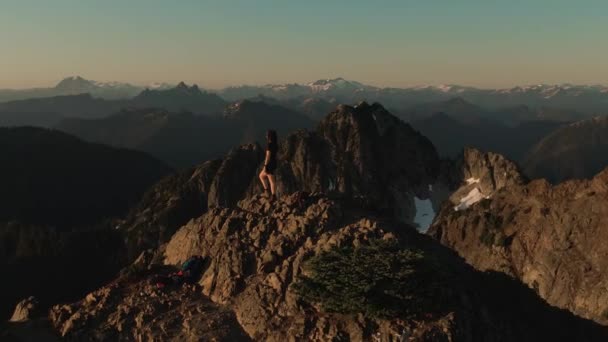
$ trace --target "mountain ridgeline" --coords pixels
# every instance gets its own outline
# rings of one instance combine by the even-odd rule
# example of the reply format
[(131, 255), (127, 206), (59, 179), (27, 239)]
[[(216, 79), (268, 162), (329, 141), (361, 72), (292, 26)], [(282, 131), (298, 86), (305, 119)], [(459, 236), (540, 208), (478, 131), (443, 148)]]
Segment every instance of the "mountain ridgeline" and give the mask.
[(217, 158), (228, 152), (232, 147), (243, 143), (264, 142), (266, 131), (271, 127), (281, 135), (297, 129), (305, 129), (313, 126), (313, 121), (304, 115), (279, 106), (245, 100), (227, 107), (223, 114), (213, 117), (193, 114), (189, 112), (172, 113), (164, 110), (146, 109), (123, 110), (119, 113), (100, 119), (64, 119), (56, 127), (60, 130), (77, 136), (85, 140), (143, 151), (164, 161), (177, 168), (189, 167), (206, 160)]
[(64, 118), (76, 118), (91, 119), (102, 118), (125, 109), (139, 109), (156, 108), (176, 112), (187, 111), (197, 115), (220, 116), (227, 103), (217, 95), (203, 91), (195, 85), (189, 86), (182, 83), (173, 88), (145, 89), (135, 96), (117, 99), (108, 99), (95, 96), (95, 92), (90, 92), (90, 87), (76, 87), (70, 91), (60, 92), (59, 95), (36, 98), (30, 98), (0, 103), (0, 125), (7, 126), (28, 126), (54, 127)]
[(58, 131), (34, 128), (0, 128), (0, 146), (2, 202), (0, 210), (0, 221), (14, 220), (34, 224), (46, 224), (69, 228), (75, 226), (94, 223), (108, 216), (119, 216), (138, 201), (145, 190), (163, 176), (172, 170), (163, 163), (142, 153), (84, 142), (74, 137)]
[(547, 178), (550, 182), (557, 183), (570, 179), (589, 179), (604, 169), (608, 164), (608, 117), (597, 117), (581, 121), (562, 127), (541, 139), (529, 150), (523, 161), (526, 174), (533, 178)]

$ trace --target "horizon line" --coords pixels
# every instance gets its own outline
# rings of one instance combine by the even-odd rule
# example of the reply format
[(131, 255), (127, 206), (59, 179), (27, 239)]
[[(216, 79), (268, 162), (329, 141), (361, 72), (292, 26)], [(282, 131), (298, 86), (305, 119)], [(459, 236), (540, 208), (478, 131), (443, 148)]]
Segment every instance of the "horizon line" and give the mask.
[(64, 77), (50, 85), (44, 86), (45, 85), (13, 88), (0, 88), (0, 91), (21, 91), (37, 89), (51, 89), (57, 86), (61, 82), (68, 79), (80, 78), (87, 81), (110, 84), (115, 83), (140, 87), (145, 89), (155, 84), (164, 84), (174, 87), (181, 83), (191, 86), (195, 85), (205, 90), (214, 91), (221, 91), (229, 88), (248, 87), (263, 87), (287, 85), (310, 85), (319, 81), (344, 80), (348, 82), (353, 82), (358, 83), (364, 86), (382, 89), (404, 89), (454, 87), (470, 88), (481, 90), (506, 90), (538, 86), (569, 86), (578, 87), (582, 86), (595, 87), (608, 87), (608, 83), (573, 83), (569, 82), (551, 83), (537, 83), (517, 84), (507, 87), (476, 86), (457, 83), (431, 83), (411, 85), (391, 86), (377, 85), (347, 78), (339, 76), (331, 78), (318, 78), (312, 81), (304, 82), (258, 83), (249, 83), (233, 84), (220, 87), (211, 87), (201, 86), (202, 82), (197, 82), (175, 81), (177, 82), (165, 81), (137, 82), (125, 81), (105, 80), (99, 81), (91, 78), (83, 77), (80, 75), (73, 75)]

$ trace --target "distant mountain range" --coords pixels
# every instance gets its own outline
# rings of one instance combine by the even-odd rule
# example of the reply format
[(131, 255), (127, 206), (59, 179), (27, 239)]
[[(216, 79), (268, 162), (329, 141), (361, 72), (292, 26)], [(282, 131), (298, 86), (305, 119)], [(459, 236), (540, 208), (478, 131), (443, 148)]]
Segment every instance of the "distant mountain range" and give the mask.
[[(12, 101), (0, 103), (0, 126), (28, 126), (53, 127), (64, 118), (85, 118), (89, 119), (106, 117), (123, 109), (159, 108), (175, 112), (186, 111), (199, 115), (220, 116), (228, 103), (217, 95), (200, 90), (196, 85), (188, 86), (181, 82), (178, 86), (171, 88), (145, 89), (136, 96), (128, 99), (117, 99), (111, 100), (94, 97), (91, 93), (84, 92), (74, 95), (65, 95)], [(71, 81), (64, 84), (65, 88), (74, 90)]]
[(26, 99), (0, 103), (0, 125), (5, 126), (27, 126), (52, 127), (64, 117), (75, 117), (96, 118), (105, 116), (129, 104), (124, 100), (106, 100), (92, 97), (88, 92), (82, 94)]
[(62, 120), (55, 128), (89, 141), (144, 151), (176, 167), (185, 167), (224, 155), (230, 148), (243, 143), (264, 142), (266, 129), (276, 129), (280, 136), (294, 130), (314, 127), (314, 122), (304, 115), (280, 106), (246, 100), (229, 105), (222, 116), (207, 116), (197, 115), (187, 112), (172, 113), (165, 110), (151, 109), (128, 109), (104, 118), (94, 119), (84, 119), (74, 118)]
[[(608, 112), (608, 86), (596, 85), (573, 85), (569, 84), (520, 86), (502, 89), (484, 89), (455, 85), (424, 86), (397, 88), (369, 86), (359, 82), (346, 80), (341, 78), (319, 80), (305, 84), (291, 83), (292, 84), (246, 85), (229, 87), (215, 91), (217, 95), (230, 102), (261, 96), (283, 101), (304, 100), (310, 98), (324, 99), (332, 102), (347, 103), (357, 103), (361, 101), (378, 102), (395, 111), (423, 103), (444, 101), (457, 97), (490, 109), (516, 106), (547, 107), (576, 110), (589, 114), (602, 114)], [(0, 102), (23, 99), (89, 93), (94, 97), (108, 99), (128, 99), (139, 95), (145, 90), (166, 90), (175, 86), (165, 83), (159, 83), (147, 85), (133, 85), (128, 83), (110, 82), (105, 83), (88, 80), (78, 76), (65, 78), (54, 87), (19, 90), (0, 90)]]
[(128, 83), (112, 82), (99, 82), (85, 79), (79, 76), (72, 76), (61, 80), (56, 86), (48, 88), (37, 88), (17, 90), (9, 89), (0, 89), (0, 102), (29, 99), (33, 98), (50, 97), (66, 95), (75, 95), (85, 93), (89, 93), (94, 97), (108, 99), (124, 99), (133, 97), (140, 93), (146, 89), (168, 89), (174, 86), (166, 83), (158, 83), (147, 85), (133, 85)]
[(554, 121), (524, 121), (511, 126), (498, 121), (484, 118), (473, 121), (462, 121), (457, 117), (444, 112), (439, 112), (428, 117), (410, 122), (412, 126), (430, 139), (433, 143), (442, 157), (454, 158), (461, 154), (465, 147), (474, 147), (482, 150), (500, 153), (514, 160), (521, 162), (523, 158), (531, 147), (540, 141), (544, 137), (565, 124)]
[(252, 86), (242, 86), (230, 87), (220, 90), (218, 94), (228, 100), (234, 100), (262, 95), (282, 100), (311, 97), (331, 99), (344, 103), (356, 103), (363, 100), (371, 102), (379, 102), (392, 109), (400, 109), (423, 103), (443, 101), (458, 97), (481, 106), (496, 109), (504, 107), (523, 105), (535, 107), (554, 107), (578, 110), (591, 113), (608, 112), (608, 86), (592, 85), (537, 85), (504, 89), (483, 89), (453, 85), (429, 86), (402, 88), (386, 88), (371, 86), (341, 78), (314, 81), (307, 84), (295, 84)]
[(129, 101), (128, 105), (138, 107), (151, 107), (162, 108), (171, 111), (187, 111), (199, 114), (208, 114), (212, 115), (221, 113), (228, 103), (215, 94), (203, 91), (196, 85), (188, 86), (181, 81), (176, 87), (159, 89), (146, 89)]
[(576, 111), (547, 108), (533, 108), (526, 106), (509, 107), (497, 110), (490, 110), (480, 107), (461, 98), (454, 98), (446, 101), (427, 103), (412, 107), (399, 113), (399, 116), (432, 140), (440, 154), (444, 157), (454, 158), (466, 147), (473, 147), (486, 151), (498, 152), (514, 160), (521, 162), (524, 156), (530, 148), (548, 134), (562, 126), (586, 118), (586, 116)]

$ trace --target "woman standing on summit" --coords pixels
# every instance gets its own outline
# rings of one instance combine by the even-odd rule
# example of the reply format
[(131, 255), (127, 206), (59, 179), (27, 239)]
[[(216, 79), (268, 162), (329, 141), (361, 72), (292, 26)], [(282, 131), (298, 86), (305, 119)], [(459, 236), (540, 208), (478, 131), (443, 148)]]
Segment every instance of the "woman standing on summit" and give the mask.
[(267, 145), (265, 156), (264, 166), (259, 174), (259, 178), (262, 184), (265, 193), (268, 193), (268, 182), (270, 186), (270, 193), (272, 198), (274, 198), (276, 193), (276, 189), (274, 173), (276, 169), (277, 165), (277, 153), (278, 147), (277, 138), (277, 134), (275, 130), (268, 130), (266, 135)]

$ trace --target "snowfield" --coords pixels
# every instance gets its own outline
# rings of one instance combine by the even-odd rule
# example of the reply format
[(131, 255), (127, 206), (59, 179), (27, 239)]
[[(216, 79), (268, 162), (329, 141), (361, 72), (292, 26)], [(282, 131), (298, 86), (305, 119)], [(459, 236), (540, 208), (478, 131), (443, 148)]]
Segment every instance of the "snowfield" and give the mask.
[(480, 192), (478, 188), (474, 188), (474, 189), (470, 191), (467, 195), (463, 197), (458, 205), (454, 207), (455, 212), (456, 211), (465, 210), (469, 208), (472, 205), (478, 202), (483, 199), (484, 199), (484, 195)]

